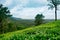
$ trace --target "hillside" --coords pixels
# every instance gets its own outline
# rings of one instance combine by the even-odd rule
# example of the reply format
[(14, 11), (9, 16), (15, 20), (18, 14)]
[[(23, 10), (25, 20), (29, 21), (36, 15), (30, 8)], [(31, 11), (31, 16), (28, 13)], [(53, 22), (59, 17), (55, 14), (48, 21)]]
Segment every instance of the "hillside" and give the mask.
[[(16, 29), (19, 30), (31, 27), (35, 25), (34, 20), (32, 19), (24, 19), (12, 17), (11, 17), (7, 20), (11, 22), (9, 23), (14, 26), (11, 27), (15, 27), (16, 25)], [(16, 31), (16, 30), (15, 29), (15, 31)]]
[(60, 40), (60, 21), (53, 21), (55, 22), (45, 23), (47, 24), (42, 24), (42, 25), (29, 28), (17, 31), (8, 33), (7, 34), (3, 34), (1, 35), (0, 33), (0, 40)]
[(29, 27), (27, 26), (31, 27), (29, 26), (34, 26), (34, 20), (32, 19), (23, 19), (19, 18), (11, 17), (9, 20), (15, 24), (17, 26)]
[[(35, 20), (33, 19), (25, 19), (13, 17), (11, 17), (7, 20), (11, 22), (9, 23), (14, 26), (12, 26), (14, 29), (14, 27), (18, 30), (20, 30), (31, 27), (35, 26)], [(44, 19), (43, 23), (45, 24), (46, 23), (53, 21), (53, 19)], [(13, 30), (16, 31), (15, 29)]]

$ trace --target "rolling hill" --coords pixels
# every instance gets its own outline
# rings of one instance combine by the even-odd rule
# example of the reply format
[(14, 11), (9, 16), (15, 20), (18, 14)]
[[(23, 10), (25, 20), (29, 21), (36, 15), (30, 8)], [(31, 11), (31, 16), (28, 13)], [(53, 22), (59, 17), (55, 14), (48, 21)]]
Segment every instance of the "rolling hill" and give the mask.
[(0, 34), (0, 40), (60, 40), (60, 20), (56, 21), (55, 21), (48, 23), (37, 26), (32, 27), (21, 30), (17, 31), (4, 34)]

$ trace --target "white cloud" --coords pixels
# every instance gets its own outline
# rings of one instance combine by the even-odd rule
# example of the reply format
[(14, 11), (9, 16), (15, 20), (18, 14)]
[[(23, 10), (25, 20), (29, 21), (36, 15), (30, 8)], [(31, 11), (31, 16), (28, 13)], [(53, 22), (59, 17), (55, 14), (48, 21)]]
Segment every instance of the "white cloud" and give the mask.
[(12, 4), (12, 0), (5, 0), (5, 1), (4, 5), (7, 6), (8, 6)]
[(34, 0), (35, 2), (42, 3), (47, 3), (47, 0)]
[[(47, 2), (47, 0), (5, 0), (7, 1), (3, 4), (6, 6), (12, 7), (11, 8), (11, 13), (14, 17), (26, 19), (34, 19), (34, 18), (37, 14), (41, 14), (42, 13), (45, 17), (45, 19), (53, 19), (55, 15), (54, 14), (54, 10), (48, 10), (48, 6), (36, 7), (35, 9), (34, 5), (32, 8), (30, 7), (31, 8), (27, 7), (23, 7), (25, 6), (30, 2), (28, 1), (37, 2), (35, 3), (40, 3), (40, 5), (44, 4), (44, 6)], [(59, 11), (58, 13), (58, 18), (60, 18), (60, 15), (59, 17), (60, 14), (59, 13), (60, 13)]]
[[(54, 14), (53, 11), (49, 10), (51, 11), (48, 11), (48, 7), (46, 5), (45, 7), (33, 8), (23, 8), (23, 10), (16, 11), (19, 9), (17, 7), (12, 10), (12, 13), (14, 13), (13, 16), (18, 18), (29, 19), (34, 19), (34, 18), (37, 14), (41, 14), (42, 13), (45, 17), (45, 18), (49, 19), (53, 19), (54, 18)], [(16, 8), (17, 8), (17, 9), (16, 10)], [(48, 16), (48, 17), (47, 18), (47, 16)]]

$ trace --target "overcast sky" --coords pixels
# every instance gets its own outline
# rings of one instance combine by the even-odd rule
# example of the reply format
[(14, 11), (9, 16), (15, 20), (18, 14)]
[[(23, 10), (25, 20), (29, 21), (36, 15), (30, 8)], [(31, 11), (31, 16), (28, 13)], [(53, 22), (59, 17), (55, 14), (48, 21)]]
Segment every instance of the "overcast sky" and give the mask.
[[(54, 19), (54, 9), (52, 10), (48, 10), (48, 8), (47, 4), (48, 4), (47, 0), (0, 0), (0, 4), (1, 3), (5, 6), (7, 6), (10, 10), (10, 11), (13, 16), (14, 17), (26, 19), (34, 19), (34, 18), (37, 14), (41, 14), (42, 13), (45, 17), (45, 19)], [(60, 11), (58, 9), (58, 20), (60, 17)]]

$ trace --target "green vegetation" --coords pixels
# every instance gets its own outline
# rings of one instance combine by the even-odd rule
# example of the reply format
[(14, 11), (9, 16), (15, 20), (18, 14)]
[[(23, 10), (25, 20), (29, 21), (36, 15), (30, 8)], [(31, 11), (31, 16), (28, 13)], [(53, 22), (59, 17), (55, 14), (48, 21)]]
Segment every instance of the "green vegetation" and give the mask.
[(34, 22), (31, 20), (21, 20), (23, 19), (11, 17), (12, 15), (11, 16), (9, 9), (8, 11), (8, 7), (4, 7), (1, 3), (0, 5), (0, 34), (4, 34), (5, 33), (14, 31), (24, 29), (31, 26), (34, 26)]
[(37, 26), (41, 24), (43, 24), (43, 18), (44, 18), (43, 14), (37, 14), (35, 18), (35, 25)]
[[(21, 19), (19, 18), (18, 20), (13, 18), (10, 18), (10, 24), (14, 25), (12, 27), (14, 28), (15, 25), (16, 27), (16, 29), (19, 30), (27, 28), (34, 26), (34, 20), (32, 19)], [(13, 30), (11, 28), (9, 29)]]
[[(11, 16), (10, 12), (7, 7), (4, 7), (1, 3), (0, 6), (0, 40), (60, 40), (60, 20), (57, 21), (57, 9), (58, 7), (56, 6), (60, 5), (60, 1), (58, 0), (47, 0), (51, 3), (47, 5), (51, 6), (49, 7), (51, 8), (55, 8), (55, 21), (51, 20), (43, 20), (44, 16), (41, 14), (37, 14), (35, 18), (35, 20), (34, 19), (32, 20), (29, 19), (29, 20), (17, 18), (11, 17), (12, 15)], [(49, 22), (52, 21), (54, 22)], [(33, 22), (35, 21), (35, 23)], [(47, 23), (48, 22), (50, 23)], [(36, 25), (36, 26), (35, 27), (35, 25)], [(39, 26), (38, 27), (38, 25), (39, 25)], [(22, 31), (22, 29), (23, 29), (23, 30)]]
[(33, 27), (22, 30), (17, 31), (8, 33), (6, 34), (0, 34), (0, 40), (60, 40), (60, 21), (55, 21), (53, 22), (52, 22), (40, 25), (40, 26)]
[[(7, 18), (10, 17), (11, 17), (10, 12), (7, 7), (4, 7), (1, 3), (0, 6), (0, 26), (1, 30), (0, 28), (0, 34), (5, 33), (5, 29), (8, 28), (6, 26), (7, 22)], [(6, 21), (6, 25), (5, 23)]]

